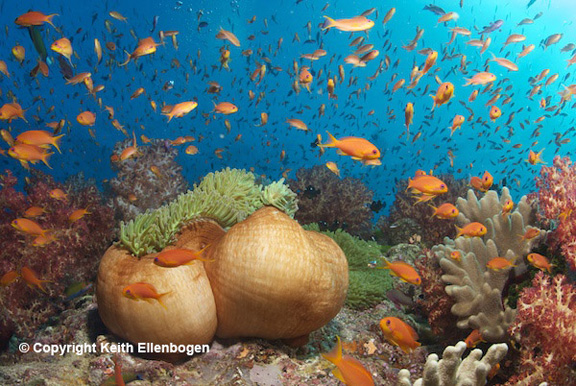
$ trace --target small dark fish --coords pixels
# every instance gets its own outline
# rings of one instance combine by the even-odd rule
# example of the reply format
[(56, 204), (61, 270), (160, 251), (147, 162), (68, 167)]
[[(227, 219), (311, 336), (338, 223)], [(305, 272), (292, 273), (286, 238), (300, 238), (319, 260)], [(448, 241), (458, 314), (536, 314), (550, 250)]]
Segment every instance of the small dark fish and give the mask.
[(485, 26), (483, 30), (479, 32), (481, 34), (490, 33), (495, 31), (501, 28), (504, 23), (504, 21), (499, 19), (492, 23), (487, 26)]
[(373, 212), (378, 213), (381, 209), (385, 207), (385, 203), (384, 203), (380, 200), (376, 200), (378, 201), (374, 201), (370, 204), (370, 208)]
[(396, 307), (400, 309), (403, 308), (400, 306), (414, 306), (414, 302), (412, 298), (406, 294), (396, 289), (392, 289), (386, 292), (386, 296), (389, 300), (393, 302)]
[(534, 16), (533, 20), (537, 20), (539, 18), (543, 15), (543, 12), (539, 12), (538, 14)]
[(533, 5), (536, 1), (537, 0), (530, 0), (528, 3), (526, 8), (528, 8)]
[(306, 198), (312, 199), (319, 195), (321, 192), (320, 190), (315, 188), (311, 185), (310, 185), (308, 186), (307, 186), (303, 193), (303, 196)]
[(576, 45), (574, 43), (570, 43), (566, 45), (561, 49), (561, 52), (566, 52), (574, 50), (576, 47)]
[(155, 17), (154, 15), (153, 22), (153, 26), (151, 31), (149, 32), (152, 33), (153, 33), (157, 25), (157, 24), (159, 17), (157, 14)]
[(73, 76), (73, 70), (72, 68), (66, 59), (61, 55), (57, 55), (56, 57), (58, 61), (61, 73), (66, 80), (71, 79)]
[(442, 8), (437, 6), (433, 4), (429, 4), (424, 7), (423, 10), (427, 10), (432, 12), (437, 15), (440, 16), (444, 15), (446, 13)]

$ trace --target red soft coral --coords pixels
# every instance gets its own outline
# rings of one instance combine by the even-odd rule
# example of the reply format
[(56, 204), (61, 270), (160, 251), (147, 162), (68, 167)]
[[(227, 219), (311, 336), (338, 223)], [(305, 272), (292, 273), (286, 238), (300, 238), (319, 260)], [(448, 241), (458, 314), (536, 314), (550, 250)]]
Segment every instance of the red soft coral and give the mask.
[(539, 219), (545, 225), (556, 225), (555, 229), (548, 235), (549, 246), (553, 248), (559, 248), (570, 267), (576, 271), (576, 167), (568, 157), (563, 158), (556, 156), (553, 162), (553, 166), (543, 166), (540, 172), (540, 176), (536, 180), (536, 184), (539, 189), (537, 196), (539, 208)]
[(545, 381), (555, 385), (576, 385), (576, 374), (572, 368), (572, 364), (576, 361), (576, 286), (568, 282), (567, 278), (561, 274), (552, 278), (539, 271), (533, 281), (533, 287), (524, 289), (518, 301), (517, 315), (515, 323), (510, 327), (509, 332), (520, 344), (520, 364), (518, 370), (518, 374), (509, 379), (508, 384), (515, 385), (519, 383), (526, 384), (538, 384)]
[[(1, 334), (0, 347), (13, 332), (20, 338), (30, 338), (35, 330), (63, 309), (64, 288), (72, 283), (92, 280), (96, 274), (99, 259), (112, 240), (115, 226), (112, 209), (104, 205), (101, 196), (94, 185), (74, 183), (62, 184), (56, 182), (49, 176), (35, 172), (26, 188), (26, 194), (14, 188), (18, 180), (8, 171), (0, 179), (0, 276), (12, 270), (18, 271), (24, 266), (31, 268), (39, 278), (52, 281), (44, 285), (47, 294), (35, 289), (28, 288), (22, 278), (2, 289), (0, 296), (0, 326)], [(34, 237), (18, 232), (10, 226), (11, 221), (22, 216), (29, 206), (38, 206), (44, 208), (45, 213), (34, 220), (56, 238), (41, 248), (31, 245)], [(69, 217), (74, 210), (86, 208), (91, 212), (78, 221), (70, 222)], [(49, 191), (58, 187), (68, 194), (68, 199), (59, 201), (50, 197)]]

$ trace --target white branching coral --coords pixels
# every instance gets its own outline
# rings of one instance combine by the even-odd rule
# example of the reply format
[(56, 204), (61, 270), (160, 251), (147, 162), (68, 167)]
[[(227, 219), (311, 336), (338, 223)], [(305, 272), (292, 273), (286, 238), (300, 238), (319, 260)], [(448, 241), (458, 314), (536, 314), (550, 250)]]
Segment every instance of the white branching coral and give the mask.
[[(444, 244), (436, 246), (432, 249), (439, 258), (439, 263), (445, 273), (441, 278), (447, 284), (446, 292), (457, 301), (450, 311), (459, 318), (458, 327), (462, 329), (478, 329), (485, 340), (493, 342), (502, 341), (506, 338), (508, 328), (515, 318), (515, 310), (503, 304), (502, 293), (509, 276), (511, 267), (499, 270), (494, 270), (487, 267), (488, 262), (496, 257), (505, 257), (515, 268), (517, 274), (525, 271), (524, 255), (529, 253), (534, 243), (545, 236), (545, 231), (540, 231), (536, 237), (529, 239), (522, 238), (527, 230), (533, 228), (528, 225), (532, 219), (532, 210), (523, 196), (514, 211), (508, 215), (502, 215), (502, 205), (511, 198), (508, 188), (503, 188), (501, 197), (494, 191), (487, 192), (483, 198), (479, 201), (473, 191), (469, 189), (467, 199), (459, 198), (456, 204), (460, 211), (457, 221), (462, 225), (471, 222), (480, 222), (486, 226), (487, 234), (482, 238), (477, 237), (471, 238), (460, 237), (455, 240), (446, 238)], [(453, 251), (459, 251), (461, 256), (459, 261), (450, 257)]]
[(489, 348), (483, 357), (481, 349), (473, 349), (466, 358), (462, 359), (462, 355), (467, 348), (466, 343), (461, 341), (454, 346), (449, 346), (444, 350), (442, 359), (439, 359), (437, 354), (430, 354), (427, 359), (422, 377), (417, 380), (412, 384), (410, 380), (410, 374), (409, 370), (404, 369), (399, 372), (398, 377), (398, 385), (403, 386), (479, 386), (486, 384), (488, 374), (492, 368), (503, 359), (507, 352), (508, 346), (504, 343), (494, 344)]

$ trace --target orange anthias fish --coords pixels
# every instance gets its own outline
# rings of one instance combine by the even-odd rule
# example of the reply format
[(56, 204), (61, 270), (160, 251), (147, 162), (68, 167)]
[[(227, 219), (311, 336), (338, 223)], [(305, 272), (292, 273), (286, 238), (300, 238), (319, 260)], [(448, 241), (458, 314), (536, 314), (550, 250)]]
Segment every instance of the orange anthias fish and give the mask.
[(540, 254), (536, 253), (531, 253), (527, 255), (527, 259), (534, 267), (539, 269), (543, 271), (548, 271), (546, 272), (551, 273), (551, 269), (554, 265), (550, 263), (548, 259), (544, 256)]
[(19, 143), (21, 144), (16, 144), (8, 150), (8, 154), (12, 157), (22, 162), (29, 162), (33, 164), (41, 160), (47, 167), (52, 168), (48, 163), (48, 159), (53, 153), (45, 151), (44, 149), (38, 146), (25, 144)]
[(156, 52), (156, 47), (165, 43), (156, 43), (151, 36), (146, 38), (142, 39), (138, 42), (138, 45), (135, 50), (131, 54), (126, 51), (127, 57), (125, 62), (118, 65), (120, 66), (124, 66), (128, 64), (132, 60), (134, 60), (142, 56), (148, 55)]
[(168, 123), (174, 117), (179, 118), (187, 114), (196, 108), (198, 104), (196, 101), (189, 101), (185, 102), (182, 102), (175, 105), (167, 112), (163, 112), (162, 114), (168, 116)]
[(80, 209), (76, 210), (70, 214), (68, 218), (71, 223), (73, 223), (79, 220), (88, 214), (90, 214), (93, 212), (89, 212), (87, 208), (83, 209)]
[(73, 54), (73, 49), (70, 40), (64, 37), (60, 39), (59, 39), (52, 43), (50, 47), (52, 50), (62, 55), (68, 59), (71, 64), (71, 58)]
[(55, 189), (54, 189), (49, 192), (49, 196), (54, 199), (59, 201), (63, 201), (66, 200), (68, 195), (61, 189), (57, 188)]
[(456, 217), (459, 215), (459, 211), (453, 204), (449, 203), (445, 203), (437, 207), (433, 207), (435, 206), (429, 205), (435, 210), (431, 217), (435, 216), (441, 219), (451, 219)]
[(427, 201), (441, 194), (448, 192), (448, 187), (443, 181), (438, 178), (431, 175), (426, 175), (425, 174), (416, 176), (414, 179), (409, 179), (409, 183), (407, 189), (412, 189), (412, 193), (417, 194), (422, 193), (419, 202), (423, 201)]
[(468, 336), (465, 340), (465, 342), (468, 348), (474, 348), (478, 344), (481, 342), (485, 342), (482, 337), (480, 332), (479, 329), (474, 329)]
[(202, 249), (198, 251), (194, 251), (187, 249), (175, 249), (165, 250), (159, 253), (154, 259), (154, 264), (164, 267), (177, 267), (183, 265), (192, 264), (195, 260), (206, 261), (213, 261), (213, 260), (201, 258), (202, 253), (210, 246), (208, 245)]
[(221, 102), (217, 104), (214, 103), (214, 112), (219, 113), (226, 115), (233, 114), (231, 113), (235, 113), (238, 111), (238, 107), (235, 105), (229, 102)]
[(27, 234), (36, 236), (43, 235), (48, 231), (44, 229), (37, 223), (35, 221), (24, 218), (19, 218), (12, 221), (10, 225), (19, 231)]
[(501, 110), (496, 106), (492, 105), (494, 106), (491, 106), (489, 113), (490, 118), (492, 122), (496, 122), (494, 121), (502, 115), (502, 114)]
[(530, 228), (528, 229), (527, 229), (524, 235), (520, 235), (521, 239), (524, 240), (530, 240), (540, 235), (540, 229), (536, 228)]
[(59, 141), (64, 135), (57, 136), (53, 136), (53, 134), (47, 131), (41, 130), (29, 130), (19, 134), (16, 138), (16, 142), (21, 143), (43, 147), (46, 145), (52, 145), (61, 153), (59, 146)]
[(507, 216), (512, 210), (514, 206), (514, 202), (510, 199), (509, 199), (505, 201), (502, 207), (502, 216)]
[(517, 267), (510, 262), (510, 261), (503, 257), (495, 257), (490, 260), (486, 265), (486, 267), (495, 271), (498, 271), (506, 269), (513, 267)]
[(541, 158), (542, 153), (544, 150), (543, 148), (540, 152), (536, 153), (534, 151), (530, 150), (529, 152), (529, 156), (527, 160), (531, 165), (535, 165), (539, 163), (545, 163)]
[(381, 165), (380, 157), (381, 155), (379, 149), (374, 145), (364, 138), (354, 137), (344, 137), (340, 139), (337, 139), (328, 132), (327, 133), (331, 142), (317, 145), (322, 148), (329, 147), (333, 147), (338, 148), (339, 154), (351, 156), (353, 160), (359, 160), (365, 165)]
[(483, 188), (487, 191), (488, 190), (492, 187), (493, 181), (493, 176), (487, 171), (485, 171), (481, 180)]
[(21, 277), (26, 281), (27, 285), (31, 288), (37, 287), (45, 293), (48, 293), (45, 289), (42, 284), (45, 283), (52, 282), (48, 280), (43, 280), (39, 279), (33, 270), (25, 266), (21, 268)]
[(345, 384), (348, 385), (362, 385), (368, 386), (375, 385), (371, 374), (362, 364), (362, 363), (354, 358), (347, 355), (342, 356), (342, 346), (340, 337), (337, 337), (337, 344), (331, 352), (329, 353), (322, 354), (323, 357), (338, 367), (332, 371), (335, 377)]
[(460, 228), (456, 226), (457, 232), (456, 238), (460, 236), (469, 237), (480, 237), (484, 236), (487, 232), (486, 227), (482, 224), (478, 222), (472, 222), (463, 226), (465, 227)]
[(240, 41), (239, 40), (232, 32), (224, 30), (225, 29), (220, 28), (220, 31), (217, 33), (216, 38), (222, 40), (227, 40), (232, 44), (237, 47), (241, 46), (240, 45)]
[(407, 135), (409, 138), (409, 127), (413, 122), (414, 110), (413, 103), (409, 102), (406, 104), (405, 111), (405, 124), (407, 131)]
[(143, 282), (137, 282), (139, 283), (134, 283), (127, 286), (122, 290), (123, 296), (129, 299), (136, 300), (136, 301), (143, 300), (148, 302), (152, 302), (152, 298), (156, 300), (166, 309), (166, 307), (161, 299), (172, 292), (168, 292), (159, 294), (154, 286), (151, 284)]
[(416, 285), (421, 285), (421, 278), (417, 271), (410, 265), (402, 261), (398, 261), (390, 262), (384, 258), (385, 267), (379, 267), (379, 269), (389, 269), (392, 275), (400, 278), (404, 282)]
[(299, 75), (299, 81), (305, 88), (306, 86), (307, 91), (310, 92), (310, 84), (313, 80), (313, 75), (309, 72), (308, 67), (304, 67), (303, 66)]
[(92, 126), (95, 124), (96, 116), (95, 114), (89, 111), (84, 111), (77, 116), (77, 122), (84, 126)]
[(52, 27), (56, 28), (52, 22), (52, 17), (60, 15), (56, 14), (45, 15), (39, 12), (34, 11), (30, 11), (22, 15), (15, 19), (15, 24), (23, 27), (38, 26), (42, 25), (44, 23), (49, 23)]
[(461, 127), (465, 120), (465, 117), (462, 115), (456, 115), (453, 119), (452, 125), (450, 129), (451, 131), (450, 136), (452, 136), (455, 131), (456, 130)]
[(379, 324), (385, 338), (391, 343), (401, 348), (404, 352), (408, 354), (418, 348), (421, 344), (417, 342), (418, 336), (415, 330), (409, 325), (400, 319), (395, 317), (386, 317), (381, 320)]
[(20, 275), (18, 272), (13, 270), (8, 272), (1, 277), (0, 278), (0, 286), (3, 287), (7, 286), (14, 282)]
[(297, 129), (306, 131), (309, 130), (307, 126), (302, 120), (294, 118), (290, 118), (292, 119), (287, 119), (286, 122), (287, 123), (292, 127), (294, 127)]
[(20, 118), (27, 122), (24, 116), (24, 112), (27, 110), (23, 110), (20, 104), (14, 102), (12, 103), (7, 103), (3, 105), (0, 109), (0, 119), (6, 120), (10, 123), (13, 119)]
[(368, 19), (364, 16), (356, 16), (352, 18), (348, 19), (339, 19), (335, 20), (327, 16), (323, 16), (326, 20), (322, 28), (323, 30), (333, 28), (346, 32), (358, 32), (365, 31), (371, 29), (374, 25), (374, 21)]
[(482, 179), (476, 176), (472, 176), (470, 179), (470, 186), (471, 186), (475, 189), (482, 192), (486, 192), (488, 189), (485, 188), (483, 184)]
[(452, 97), (454, 92), (454, 85), (449, 82), (443, 82), (439, 87), (435, 96), (434, 95), (430, 95), (433, 99), (434, 102), (432, 110), (436, 107), (448, 103)]

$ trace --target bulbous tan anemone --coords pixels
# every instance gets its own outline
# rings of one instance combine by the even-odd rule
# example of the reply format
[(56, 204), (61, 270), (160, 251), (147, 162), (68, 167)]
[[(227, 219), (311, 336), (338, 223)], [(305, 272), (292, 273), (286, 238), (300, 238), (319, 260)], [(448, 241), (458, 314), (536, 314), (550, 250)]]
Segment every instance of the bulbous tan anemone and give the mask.
[[(140, 342), (186, 344), (208, 344), (215, 334), (220, 337), (254, 337), (291, 340), (302, 344), (309, 333), (325, 325), (337, 314), (343, 305), (348, 287), (348, 265), (344, 253), (332, 239), (317, 232), (307, 231), (283, 212), (273, 207), (264, 207), (255, 212), (245, 220), (233, 226), (226, 232), (212, 220), (197, 221), (188, 226), (178, 235), (175, 247), (199, 250), (210, 243), (202, 257), (214, 260), (173, 268), (165, 268), (155, 265), (151, 254), (138, 259), (125, 250), (114, 246), (106, 252), (100, 264), (96, 293), (100, 315), (104, 323), (115, 335), (134, 343)], [(156, 302), (137, 301), (123, 297), (122, 288), (137, 282), (146, 282), (154, 285), (159, 293), (172, 292), (163, 298), (166, 309)]]
[[(166, 268), (155, 265), (153, 256), (148, 255), (138, 259), (125, 250), (113, 245), (105, 253), (100, 264), (96, 292), (99, 313), (105, 325), (116, 335), (128, 341), (135, 343), (143, 342), (185, 344), (204, 344), (212, 341), (217, 326), (215, 304), (211, 288), (202, 261), (196, 261), (192, 264), (173, 268)], [(176, 248), (187, 248), (193, 250), (199, 250), (224, 234), (224, 230), (212, 220), (199, 220), (184, 228), (177, 237)], [(171, 292), (162, 298), (166, 308), (156, 301), (137, 301), (124, 297), (122, 293), (123, 287), (137, 282), (146, 282), (152, 284), (159, 293)]]
[(206, 251), (205, 257), (215, 261), (204, 263), (215, 298), (218, 319), (217, 336), (225, 338), (232, 337), (257, 337), (269, 339), (298, 339), (325, 325), (339, 312), (345, 300), (348, 286), (348, 265), (344, 253), (332, 239), (319, 233), (305, 230), (294, 220), (274, 207), (263, 207), (241, 222), (235, 225)]

